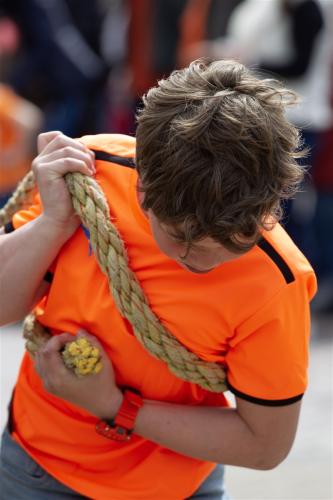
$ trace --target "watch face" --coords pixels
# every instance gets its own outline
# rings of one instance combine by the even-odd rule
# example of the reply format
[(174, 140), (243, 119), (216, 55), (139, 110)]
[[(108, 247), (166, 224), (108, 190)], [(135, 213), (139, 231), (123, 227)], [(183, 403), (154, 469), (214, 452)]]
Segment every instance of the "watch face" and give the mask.
[(131, 436), (131, 433), (126, 429), (120, 426), (115, 425), (117, 426), (112, 427), (104, 421), (101, 421), (96, 424), (96, 431), (100, 434), (107, 438), (112, 439), (118, 441), (126, 441), (130, 440)]
[(127, 441), (131, 439), (131, 435), (133, 431), (136, 417), (139, 410), (143, 403), (141, 396), (129, 390), (125, 390), (123, 400), (120, 408), (116, 416), (112, 419), (98, 422), (96, 426), (96, 432), (104, 436), (104, 437), (118, 441)]
[(117, 426), (113, 429), (112, 438), (112, 439), (120, 441), (130, 440), (130, 433), (125, 429), (121, 427)]

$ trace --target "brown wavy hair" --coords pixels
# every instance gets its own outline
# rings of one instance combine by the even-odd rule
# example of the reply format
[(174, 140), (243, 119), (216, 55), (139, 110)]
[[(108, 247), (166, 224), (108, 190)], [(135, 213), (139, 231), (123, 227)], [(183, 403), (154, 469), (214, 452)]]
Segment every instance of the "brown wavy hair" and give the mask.
[(212, 61), (197, 60), (184, 69), (175, 71), (167, 78), (162, 80), (143, 97), (144, 107), (138, 114), (136, 161), (142, 190), (144, 194), (143, 209), (150, 209), (163, 224), (170, 226), (175, 237), (179, 240), (190, 244), (208, 236), (219, 242), (231, 251), (242, 252), (251, 248), (258, 240), (261, 229), (269, 229), (282, 215), (281, 203), (295, 194), (303, 177), (303, 169), (297, 162), (297, 158), (304, 156), (300, 143), (299, 131), (285, 118), (285, 107), (298, 101), (296, 95), (276, 80), (260, 78), (240, 63), (228, 60)]

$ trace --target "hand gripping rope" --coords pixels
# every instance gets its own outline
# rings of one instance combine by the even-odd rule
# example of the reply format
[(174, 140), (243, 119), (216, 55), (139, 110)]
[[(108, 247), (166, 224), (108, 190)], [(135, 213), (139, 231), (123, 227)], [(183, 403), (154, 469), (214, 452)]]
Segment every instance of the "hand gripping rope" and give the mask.
[[(150, 354), (167, 364), (170, 371), (181, 379), (198, 385), (210, 391), (219, 393), (227, 390), (225, 370), (221, 364), (202, 360), (182, 345), (161, 323), (149, 307), (148, 301), (133, 271), (129, 268), (127, 254), (122, 240), (116, 228), (110, 220), (109, 208), (104, 194), (95, 180), (79, 173), (67, 173), (65, 178), (72, 200), (75, 211), (80, 218), (84, 226), (89, 229), (91, 246), (103, 273), (107, 276), (110, 289), (119, 312), (131, 323), (136, 338)], [(30, 171), (20, 183), (12, 197), (0, 212), (0, 227), (10, 221), (14, 213), (24, 205), (35, 188), (34, 174)], [(30, 313), (24, 321), (24, 337), (27, 338), (26, 348), (32, 354), (49, 338), (49, 334), (37, 320), (35, 313)]]

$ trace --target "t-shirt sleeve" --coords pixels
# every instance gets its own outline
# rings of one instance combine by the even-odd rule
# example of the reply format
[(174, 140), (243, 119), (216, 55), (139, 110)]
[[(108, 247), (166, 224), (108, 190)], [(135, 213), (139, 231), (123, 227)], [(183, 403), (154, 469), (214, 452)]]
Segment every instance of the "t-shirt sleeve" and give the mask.
[(307, 276), (302, 277), (287, 285), (264, 305), (259, 311), (240, 325), (234, 338), (230, 344), (230, 348), (225, 360), (227, 367), (227, 377), (229, 389), (237, 396), (254, 403), (271, 406), (277, 406), (291, 404), (301, 399), (307, 386), (307, 377), (310, 325), (309, 301), (314, 292), (315, 286), (315, 278), (313, 272)]

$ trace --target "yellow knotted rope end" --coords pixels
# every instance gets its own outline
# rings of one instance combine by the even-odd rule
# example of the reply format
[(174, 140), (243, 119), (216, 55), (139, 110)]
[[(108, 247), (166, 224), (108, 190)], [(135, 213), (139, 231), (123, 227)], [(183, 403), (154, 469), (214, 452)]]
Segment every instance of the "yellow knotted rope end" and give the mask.
[(98, 374), (101, 370), (103, 365), (102, 364), (101, 357), (99, 349), (95, 346), (86, 338), (80, 338), (67, 343), (62, 353), (62, 355), (65, 365), (72, 370), (73, 370), (76, 375), (83, 376), (93, 374)]

